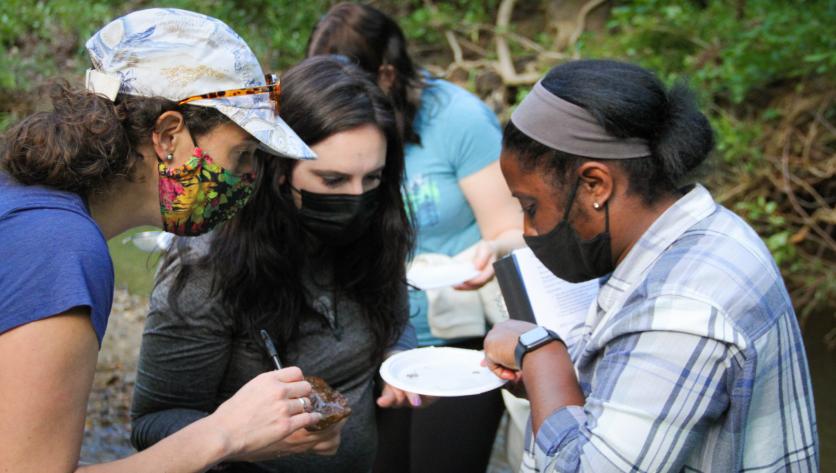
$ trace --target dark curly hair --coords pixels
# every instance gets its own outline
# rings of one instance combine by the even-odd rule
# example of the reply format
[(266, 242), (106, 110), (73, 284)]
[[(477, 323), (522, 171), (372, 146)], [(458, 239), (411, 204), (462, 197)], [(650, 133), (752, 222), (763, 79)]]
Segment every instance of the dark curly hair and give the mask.
[(138, 151), (139, 147), (149, 142), (157, 118), (166, 111), (176, 110), (182, 113), (187, 124), (195, 136), (200, 136), (230, 119), (214, 109), (190, 105), (178, 106), (175, 102), (159, 97), (150, 98), (120, 94), (115, 102), (90, 92), (73, 89), (64, 81), (58, 81), (50, 85), (48, 94), (52, 102), (53, 110), (33, 113), (8, 129), (0, 141), (0, 168), (23, 185), (42, 185), (78, 194), (84, 197), (105, 190), (117, 178), (131, 178), (143, 157)]

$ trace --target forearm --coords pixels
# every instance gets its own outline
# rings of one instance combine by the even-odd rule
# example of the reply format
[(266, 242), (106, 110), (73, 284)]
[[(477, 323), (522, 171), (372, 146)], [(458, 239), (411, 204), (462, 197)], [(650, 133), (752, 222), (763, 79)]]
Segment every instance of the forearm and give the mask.
[(131, 430), (131, 443), (139, 452), (146, 449), (195, 422), (208, 416), (208, 412), (192, 409), (175, 408), (152, 412), (137, 417), (132, 421)]
[(577, 380), (572, 362), (565, 347), (562, 343), (555, 341), (526, 354), (522, 364), (523, 381), (531, 406), (531, 417), (533, 430), (535, 435), (546, 418), (559, 409), (569, 406), (584, 406), (584, 398)]
[(232, 442), (211, 416), (195, 422), (159, 442), (146, 450), (115, 462), (81, 467), (77, 469), (77, 473), (104, 473), (129, 471), (139, 473), (151, 472), (182, 473), (202, 472), (232, 455)]

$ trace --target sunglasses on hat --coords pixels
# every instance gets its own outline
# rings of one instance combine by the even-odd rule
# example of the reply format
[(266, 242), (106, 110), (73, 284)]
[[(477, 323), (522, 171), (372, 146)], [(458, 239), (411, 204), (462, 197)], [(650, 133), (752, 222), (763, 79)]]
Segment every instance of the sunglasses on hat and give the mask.
[(177, 105), (182, 105), (191, 102), (200, 100), (222, 98), (251, 95), (266, 94), (270, 94), (270, 99), (274, 104), (276, 116), (280, 113), (280, 100), (281, 86), (277, 74), (265, 74), (266, 85), (212, 92), (191, 96), (179, 101)]

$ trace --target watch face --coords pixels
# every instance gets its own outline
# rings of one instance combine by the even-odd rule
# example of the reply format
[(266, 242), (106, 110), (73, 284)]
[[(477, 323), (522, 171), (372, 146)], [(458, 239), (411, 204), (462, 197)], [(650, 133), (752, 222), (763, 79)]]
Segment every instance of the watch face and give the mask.
[(520, 341), (523, 345), (527, 346), (531, 346), (537, 342), (546, 338), (549, 336), (548, 332), (542, 327), (538, 327), (526, 332), (520, 336)]

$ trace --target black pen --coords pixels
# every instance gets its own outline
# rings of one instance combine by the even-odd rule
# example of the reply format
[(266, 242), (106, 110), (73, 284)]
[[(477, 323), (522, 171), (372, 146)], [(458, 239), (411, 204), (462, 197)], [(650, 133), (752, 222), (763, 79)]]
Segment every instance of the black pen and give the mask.
[(261, 329), (260, 334), (264, 343), (265, 347), (277, 370), (281, 370), (282, 368), (278, 355), (277, 350), (269, 334), (265, 329)]

